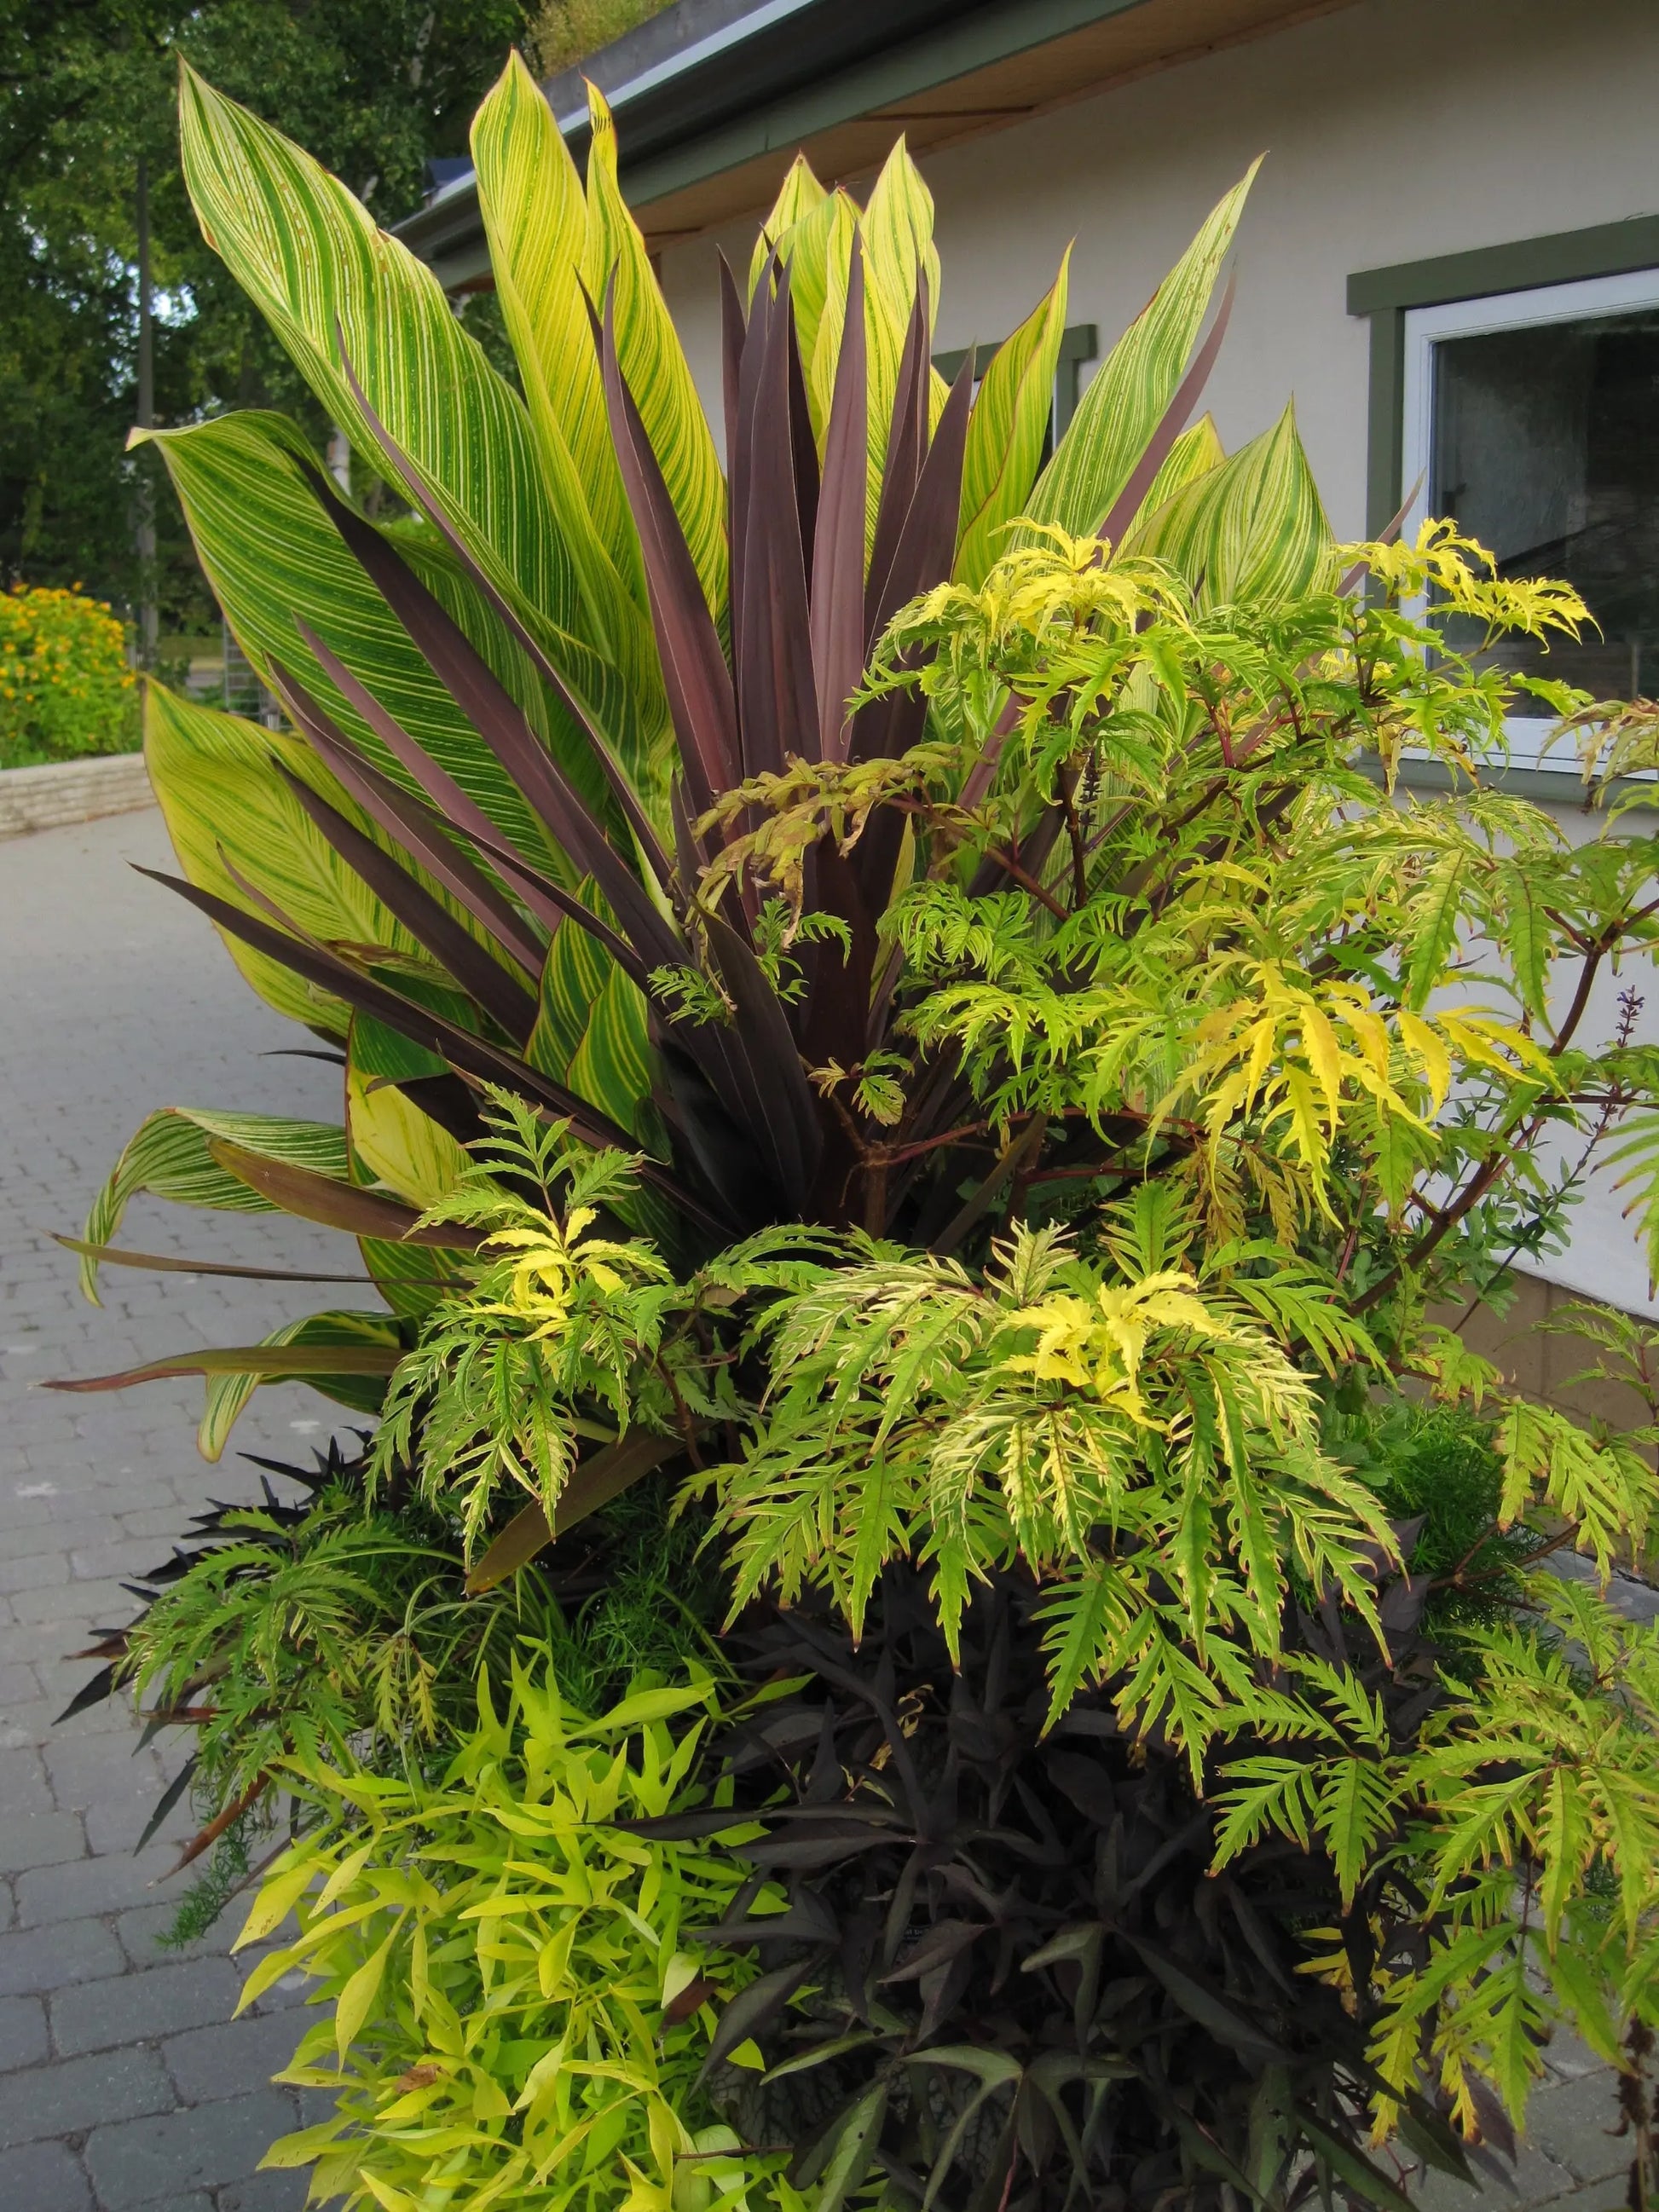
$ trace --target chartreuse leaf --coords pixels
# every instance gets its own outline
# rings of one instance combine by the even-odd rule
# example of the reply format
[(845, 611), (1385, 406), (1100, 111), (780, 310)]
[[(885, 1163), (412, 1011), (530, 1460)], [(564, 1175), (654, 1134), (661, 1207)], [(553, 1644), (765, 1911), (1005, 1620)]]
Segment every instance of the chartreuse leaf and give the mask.
[[(204, 1460), (218, 1462), (233, 1426), (257, 1389), (267, 1380), (299, 1381), (356, 1412), (378, 1413), (386, 1389), (385, 1376), (299, 1371), (276, 1378), (246, 1370), (208, 1375), (204, 1413), (198, 1433), (198, 1445)], [(273, 1331), (260, 1341), (269, 1346), (382, 1348), (395, 1356), (402, 1348), (395, 1322), (387, 1315), (332, 1311), (307, 1316)], [(421, 1256), (428, 1267), (437, 1255), (427, 1249)]]
[[(84, 1233), (87, 1243), (100, 1246), (112, 1242), (129, 1202), (143, 1191), (183, 1204), (228, 1212), (265, 1212), (276, 1210), (270, 1202), (229, 1172), (210, 1152), (210, 1139), (225, 1139), (250, 1152), (341, 1181), (347, 1176), (347, 1144), (343, 1127), (283, 1117), (171, 1107), (149, 1115), (126, 1145), (88, 1212)], [(91, 1255), (82, 1256), (82, 1288), (91, 1303), (97, 1304), (98, 1261)]]
[(728, 587), (724, 482), (710, 430), (681, 343), (647, 255), (644, 241), (617, 183), (616, 131), (608, 105), (596, 87), (588, 85), (592, 132), (587, 166), (587, 228), (581, 275), (596, 307), (612, 296), (618, 358), (669, 490), (709, 606), (718, 617), (726, 608)]
[[(421, 948), (311, 823), (277, 771), (276, 763), (317, 790), (366, 834), (386, 842), (299, 739), (190, 702), (156, 684), (146, 688), (146, 762), (180, 866), (191, 882), (246, 909), (252, 904), (235, 875), (244, 878), (309, 935), (326, 942), (379, 945), (404, 957), (419, 957)], [(339, 1001), (222, 931), (221, 936), (249, 983), (279, 1012), (343, 1036), (347, 1016)]]
[[(814, 173), (805, 155), (798, 155), (787, 173), (774, 204), (757, 233), (748, 273), (748, 294), (750, 302), (769, 256), (774, 252), (797, 273), (791, 289), (799, 304), (799, 245), (802, 231), (831, 197)], [(805, 329), (800, 332), (803, 355), (809, 353), (810, 339)], [(822, 301), (822, 258), (817, 288)]]
[(1289, 406), (1276, 426), (1198, 477), (1139, 526), (1126, 541), (1126, 550), (1165, 560), (1194, 586), (1205, 607), (1244, 602), (1273, 606), (1318, 587), (1330, 578), (1334, 542), (1295, 424), (1293, 411)]
[(1066, 434), (1036, 487), (1027, 511), (1033, 522), (1054, 523), (1079, 536), (1094, 532), (1124, 487), (1176, 392), (1259, 164), (1254, 164), (1243, 179), (1217, 204), (1188, 248), (1088, 385)]
[(1043, 442), (1052, 417), (1054, 382), (1066, 308), (1070, 247), (1053, 287), (1034, 311), (1003, 343), (986, 370), (975, 400), (967, 434), (955, 576), (957, 582), (976, 589), (1008, 544), (1007, 526), (1020, 514), (1041, 465)]
[(560, 517), (584, 591), (617, 662), (644, 690), (660, 687), (651, 643), (639, 549), (612, 446), (581, 275), (588, 217), (580, 178), (544, 97), (516, 52), (473, 118), (471, 146), (496, 291), (513, 344), (553, 507)]
[[(901, 136), (878, 175), (860, 222), (864, 252), (870, 466), (867, 538), (872, 539), (884, 473), (898, 371), (921, 276), (927, 281), (930, 333), (939, 296), (939, 260), (933, 239), (934, 209), (932, 197)], [(838, 323), (844, 325), (846, 293), (843, 276)], [(832, 325), (828, 310), (821, 332)], [(933, 413), (937, 415), (939, 391), (935, 389)], [(840, 327), (833, 332), (838, 355)]]
[(364, 453), (375, 454), (380, 441), (353, 390), (347, 363), (380, 422), (420, 472), (476, 557), (499, 576), (535, 623), (544, 618), (556, 631), (585, 635), (575, 565), (541, 478), (526, 408), (457, 319), (433, 272), (375, 225), (358, 200), (299, 147), (209, 86), (185, 64), (180, 81), (180, 144), (185, 178), (206, 239), (271, 325), (327, 412)]

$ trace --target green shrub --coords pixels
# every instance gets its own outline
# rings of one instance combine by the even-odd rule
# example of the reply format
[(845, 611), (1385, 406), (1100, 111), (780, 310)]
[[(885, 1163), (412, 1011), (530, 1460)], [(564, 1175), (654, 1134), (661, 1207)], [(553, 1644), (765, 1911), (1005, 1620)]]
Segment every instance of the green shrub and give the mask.
[(0, 769), (137, 750), (140, 743), (137, 684), (127, 660), (125, 629), (106, 605), (71, 590), (16, 586), (0, 594)]
[[(480, 1677), (477, 1723), (441, 1779), (428, 1784), (296, 1760), (289, 1778), (331, 1817), (277, 1863), (266, 1879), (239, 1940), (270, 1935), (294, 1909), (300, 1936), (262, 1960), (245, 1984), (244, 2004), (295, 1967), (317, 1979), (331, 2014), (309, 2031), (283, 2081), (340, 2094), (333, 2118), (275, 2145), (268, 2166), (315, 2165), (314, 2195), (388, 2212), (436, 2203), (604, 2212), (624, 2206), (733, 2212), (781, 2161), (743, 2154), (697, 2085), (717, 2014), (754, 1972), (735, 1955), (690, 1948), (690, 1929), (718, 1925), (746, 1882), (748, 1869), (696, 1843), (643, 1839), (625, 1827), (706, 1803), (697, 1759), (715, 1700), (709, 1678), (661, 1687), (645, 1677), (598, 1719), (571, 1708), (532, 1647), (519, 1650), (503, 1712)], [(748, 1830), (732, 1815), (722, 1823), (739, 1843)]]

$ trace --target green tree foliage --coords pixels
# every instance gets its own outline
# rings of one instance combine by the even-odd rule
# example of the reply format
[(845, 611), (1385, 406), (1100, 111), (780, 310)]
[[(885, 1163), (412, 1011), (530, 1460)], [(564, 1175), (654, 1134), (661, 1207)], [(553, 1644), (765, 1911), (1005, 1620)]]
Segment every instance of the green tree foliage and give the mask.
[[(0, 572), (35, 584), (80, 584), (128, 608), (141, 596), (133, 545), (133, 470), (124, 447), (137, 412), (136, 180), (140, 159), (149, 164), (158, 420), (178, 422), (228, 406), (277, 404), (297, 414), (319, 447), (329, 425), (202, 237), (179, 170), (176, 124), (177, 58), (189, 56), (262, 114), (313, 144), (386, 222), (419, 205), (429, 157), (465, 150), (465, 125), (481, 90), (526, 21), (520, 0), (427, 6), (426, 0), (329, 0), (295, 6), (234, 0), (185, 8), (170, 0), (12, 0), (0, 13), (0, 79), (6, 89), (0, 161)], [(190, 625), (210, 612), (176, 509), (158, 497), (158, 592), (166, 625)]]

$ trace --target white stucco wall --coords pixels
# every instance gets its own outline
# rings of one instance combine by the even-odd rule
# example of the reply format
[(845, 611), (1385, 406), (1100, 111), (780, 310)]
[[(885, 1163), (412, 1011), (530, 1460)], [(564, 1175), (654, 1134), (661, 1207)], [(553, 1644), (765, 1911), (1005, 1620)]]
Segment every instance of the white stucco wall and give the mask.
[[(926, 159), (945, 276), (936, 337), (940, 349), (1003, 337), (1044, 290), (1068, 239), (1075, 238), (1068, 321), (1096, 323), (1103, 351), (1139, 311), (1212, 204), (1260, 152), (1267, 155), (1238, 235), (1238, 298), (1207, 399), (1230, 449), (1269, 425), (1291, 397), (1335, 531), (1358, 537), (1364, 528), (1369, 329), (1345, 312), (1351, 272), (1659, 212), (1659, 0), (1364, 0), (1340, 12), (1114, 89)], [(1651, 1313), (1645, 1264), (1606, 1172), (1593, 1178), (1567, 1254), (1543, 1271), (1573, 1288)], [(716, 245), (746, 269), (753, 224), (667, 250), (663, 280), (719, 434)], [(1648, 965), (1600, 981), (1582, 1042), (1611, 1035), (1620, 988), (1632, 981), (1648, 1000), (1638, 1034), (1659, 1042), (1659, 978)], [(1567, 781), (1562, 817), (1571, 836), (1584, 834)]]
[[(1238, 301), (1208, 398), (1229, 447), (1269, 425), (1291, 395), (1335, 529), (1356, 536), (1364, 527), (1368, 329), (1346, 314), (1345, 281), (1352, 271), (1659, 211), (1659, 0), (1364, 0), (1338, 13), (1142, 79), (926, 159), (945, 276), (936, 338), (940, 349), (1001, 337), (1045, 289), (1068, 239), (1075, 238), (1068, 320), (1096, 323), (1104, 349), (1133, 318), (1214, 202), (1258, 153), (1267, 154), (1238, 238)], [(666, 249), (663, 280), (712, 414), (718, 419), (717, 243), (746, 268), (754, 225)]]

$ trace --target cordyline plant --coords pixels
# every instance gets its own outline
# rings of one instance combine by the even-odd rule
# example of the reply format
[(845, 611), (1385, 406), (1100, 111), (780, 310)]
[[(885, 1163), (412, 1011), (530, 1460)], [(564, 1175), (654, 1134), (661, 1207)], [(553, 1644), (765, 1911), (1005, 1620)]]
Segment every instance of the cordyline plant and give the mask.
[[(1631, 993), (1611, 1036), (1589, 1028), (1597, 976), (1654, 945), (1657, 844), (1619, 799), (1583, 844), (1492, 780), (1516, 686), (1485, 648), (1587, 619), (1567, 587), (1499, 580), (1481, 550), (1434, 524), (1413, 544), (1334, 545), (1290, 416), (1231, 458), (1192, 413), (1226, 313), (1198, 341), (1249, 179), (1225, 199), (1099, 373), (1043, 465), (1064, 275), (978, 385), (933, 374), (930, 203), (901, 149), (861, 210), (797, 165), (724, 316), (725, 475), (617, 178), (601, 102), (584, 191), (534, 86), (513, 64), (474, 126), (479, 191), (523, 395), (492, 371), (423, 272), (302, 154), (186, 76), (185, 167), (207, 231), (406, 517), (380, 522), (338, 493), (287, 423), (239, 416), (158, 434), (215, 590), (293, 727), (273, 735), (152, 693), (149, 758), (192, 899), (259, 990), (341, 1055), (344, 1126), (164, 1109), (131, 1141), (81, 1242), (92, 1286), (138, 1190), (248, 1212), (278, 1207), (354, 1234), (384, 1304), (76, 1388), (204, 1370), (210, 1454), (260, 1380), (293, 1375), (381, 1415), (374, 1463), (445, 1516), (481, 1590), (604, 1541), (606, 1502), (655, 1473), (731, 1567), (731, 1616), (831, 1614), (799, 1686), (825, 1749), (769, 1784), (836, 1816), (787, 1866), (836, 1869), (784, 1966), (743, 1990), (742, 2045), (785, 2084), (830, 2068), (802, 2185), (986, 2206), (1291, 2200), (1321, 2187), (1399, 2203), (1367, 2132), (1445, 2160), (1522, 2114), (1551, 2020), (1567, 2014), (1607, 2057), (1653, 2005), (1659, 1827), (1656, 1639), (1527, 1571), (1567, 1540), (1608, 1565), (1644, 1542), (1655, 1431), (1590, 1430), (1512, 1395), (1443, 1322), (1547, 1243), (1596, 1143), (1613, 1136), (1656, 1253), (1656, 1064)], [(1592, 798), (1653, 759), (1655, 717), (1533, 683), (1583, 732)], [(1419, 1502), (1402, 1495), (1388, 1407), (1407, 1381), (1473, 1428), (1413, 1451)], [(877, 1618), (890, 1653), (867, 1744), (830, 1708)], [(1060, 1790), (1091, 1823), (1014, 1902), (986, 1869), (1049, 1850)], [(1352, 2024), (1316, 2051), (1279, 2023), (1300, 1972)], [(1097, 1778), (1058, 1779), (1046, 1747), (1067, 1726), (1114, 1744)], [(1168, 1868), (1158, 1923), (1196, 1914), (1206, 1942), (1166, 1945), (1133, 1903)], [(957, 1681), (985, 1723), (977, 1750), (933, 1727)], [(880, 1904), (881, 1940), (826, 1969), (822, 1948)], [(1131, 2124), (1109, 2087), (1168, 2064), (1187, 2052)], [(1406, 754), (1426, 756), (1443, 790), (1398, 785)], [(860, 1822), (890, 1857), (845, 1865)]]

